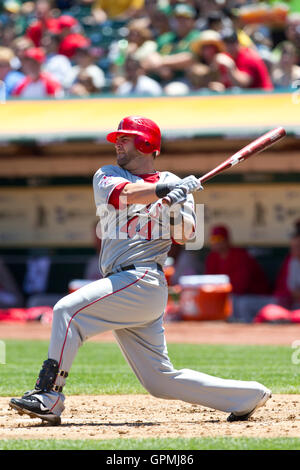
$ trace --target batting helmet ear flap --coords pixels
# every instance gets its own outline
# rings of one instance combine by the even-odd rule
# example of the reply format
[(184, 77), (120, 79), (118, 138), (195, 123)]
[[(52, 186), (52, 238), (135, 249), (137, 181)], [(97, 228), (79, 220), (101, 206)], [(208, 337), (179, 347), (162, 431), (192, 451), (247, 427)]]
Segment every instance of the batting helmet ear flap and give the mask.
[(144, 137), (138, 135), (138, 136), (135, 137), (135, 141), (134, 141), (136, 149), (145, 154), (150, 154), (154, 152), (155, 150), (155, 146), (144, 138)]

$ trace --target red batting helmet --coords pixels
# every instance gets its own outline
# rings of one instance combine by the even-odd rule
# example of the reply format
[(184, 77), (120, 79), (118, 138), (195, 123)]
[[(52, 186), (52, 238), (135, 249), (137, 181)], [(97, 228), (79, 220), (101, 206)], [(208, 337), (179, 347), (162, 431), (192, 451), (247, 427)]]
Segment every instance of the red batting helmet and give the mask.
[(116, 143), (117, 137), (120, 135), (131, 135), (135, 136), (135, 145), (136, 149), (143, 153), (148, 154), (155, 152), (158, 156), (160, 152), (161, 138), (161, 133), (159, 127), (150, 119), (139, 116), (128, 116), (123, 119), (120, 123), (117, 131), (109, 133), (107, 136), (107, 140), (112, 143)]

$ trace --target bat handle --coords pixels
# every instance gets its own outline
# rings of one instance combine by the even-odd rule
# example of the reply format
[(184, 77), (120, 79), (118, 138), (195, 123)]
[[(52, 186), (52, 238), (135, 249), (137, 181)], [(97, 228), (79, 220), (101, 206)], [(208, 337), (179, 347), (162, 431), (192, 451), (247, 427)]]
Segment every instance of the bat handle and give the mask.
[(166, 205), (171, 206), (172, 204), (172, 203), (171, 199), (167, 196), (166, 196), (162, 198), (162, 203)]

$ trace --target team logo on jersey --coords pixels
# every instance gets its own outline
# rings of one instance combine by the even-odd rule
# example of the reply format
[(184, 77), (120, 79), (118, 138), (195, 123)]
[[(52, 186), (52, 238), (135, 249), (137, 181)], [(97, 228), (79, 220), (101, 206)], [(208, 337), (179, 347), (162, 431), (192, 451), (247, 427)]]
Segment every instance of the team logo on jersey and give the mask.
[(100, 183), (102, 187), (105, 187), (109, 185), (112, 181), (112, 176), (107, 176), (105, 174), (102, 178)]

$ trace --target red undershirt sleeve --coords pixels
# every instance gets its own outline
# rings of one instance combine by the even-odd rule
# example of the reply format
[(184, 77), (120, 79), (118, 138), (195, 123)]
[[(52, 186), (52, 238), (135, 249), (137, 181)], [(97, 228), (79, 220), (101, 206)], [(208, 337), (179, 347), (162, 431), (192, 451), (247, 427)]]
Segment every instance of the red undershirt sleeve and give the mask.
[(118, 184), (118, 185), (113, 189), (110, 195), (108, 200), (108, 204), (112, 204), (115, 209), (119, 209), (119, 201), (120, 195), (125, 186), (130, 183), (129, 181)]

